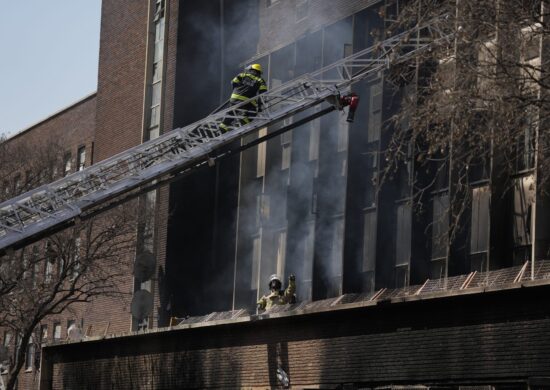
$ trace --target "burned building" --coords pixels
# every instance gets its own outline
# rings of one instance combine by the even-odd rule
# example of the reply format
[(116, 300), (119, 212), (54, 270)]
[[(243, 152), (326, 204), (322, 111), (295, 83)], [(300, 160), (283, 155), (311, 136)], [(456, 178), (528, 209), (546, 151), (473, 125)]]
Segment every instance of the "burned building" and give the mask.
[[(361, 97), (353, 124), (339, 111), (293, 126), (323, 108), (323, 104), (269, 125), (221, 147), (229, 153), (139, 197), (137, 210), (155, 212), (136, 232), (135, 262), (155, 271), (128, 273), (125, 283), (137, 299), (153, 303), (130, 313), (128, 302), (109, 302), (109, 321), (115, 323), (117, 334), (87, 332), (83, 342), (56, 343), (43, 347), (40, 388), (378, 388), (521, 389), (550, 387), (547, 330), (550, 326), (544, 298), (549, 290), (548, 213), (540, 179), (544, 152), (542, 112), (519, 121), (512, 152), (480, 141), (479, 159), (460, 160), (461, 150), (473, 145), (463, 143), (459, 116), (441, 126), (455, 141), (431, 142), (428, 136), (409, 130), (417, 123), (403, 110), (411, 96), (418, 106), (428, 99), (425, 84), (458, 73), (476, 58), (479, 66), (484, 48), (499, 44), (504, 28), (496, 35), (479, 33), (475, 55), (455, 31), (446, 42), (454, 51), (443, 57), (435, 48), (428, 56), (410, 56), (397, 74), (389, 59), (384, 70), (353, 84), (350, 89)], [(103, 1), (93, 163), (207, 117), (226, 101), (231, 92), (230, 80), (249, 63), (261, 63), (270, 90), (372, 47), (407, 28), (399, 19), (414, 2), (397, 0), (350, 0), (130, 1)], [(265, 293), (270, 274), (297, 275), (297, 303), (258, 313), (255, 302)], [(539, 70), (547, 61), (547, 36), (535, 33), (536, 38), (518, 45), (517, 60)], [(473, 104), (467, 120), (473, 130), (487, 123), (489, 109)], [(545, 17), (546, 2), (526, 2), (536, 16)], [(464, 80), (458, 76), (437, 100), (442, 101)], [(264, 141), (237, 154), (232, 151), (264, 137)], [(518, 32), (544, 30), (525, 21)], [(268, 136), (289, 126), (293, 128), (273, 138)], [(396, 150), (396, 134), (405, 136)], [(94, 328), (83, 310), (83, 323)], [(334, 68), (322, 76), (335, 79)]]

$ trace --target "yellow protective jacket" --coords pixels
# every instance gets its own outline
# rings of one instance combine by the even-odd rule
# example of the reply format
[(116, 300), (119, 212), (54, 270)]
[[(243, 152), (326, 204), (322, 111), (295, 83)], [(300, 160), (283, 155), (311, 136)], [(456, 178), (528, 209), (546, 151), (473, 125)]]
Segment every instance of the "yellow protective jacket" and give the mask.
[(270, 294), (262, 296), (257, 302), (259, 309), (264, 310), (269, 310), (272, 306), (277, 305), (282, 305), (290, 303), (293, 299), (296, 289), (296, 285), (295, 280), (289, 280), (288, 286), (283, 292), (283, 290), (271, 292)]
[[(266, 82), (260, 77), (248, 72), (244, 72), (237, 75), (232, 81), (233, 91), (231, 95), (230, 101), (233, 105), (241, 101), (247, 100), (259, 94), (266, 92), (267, 90)], [(256, 101), (252, 101), (251, 104), (256, 105)]]

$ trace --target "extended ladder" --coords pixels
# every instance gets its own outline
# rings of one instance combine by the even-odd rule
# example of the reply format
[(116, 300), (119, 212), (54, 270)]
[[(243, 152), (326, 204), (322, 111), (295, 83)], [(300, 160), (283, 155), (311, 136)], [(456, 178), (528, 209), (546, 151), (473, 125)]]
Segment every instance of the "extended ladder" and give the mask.
[[(35, 189), (0, 204), (0, 255), (10, 248), (17, 249), (72, 224), (78, 219), (83, 219), (106, 208), (113, 199), (124, 199), (147, 190), (147, 185), (157, 182), (168, 175), (176, 175), (204, 164), (214, 150), (248, 134), (327, 101), (358, 81), (379, 77), (379, 72), (394, 64), (400, 63), (438, 44), (450, 41), (452, 34), (444, 31), (440, 24), (446, 17), (441, 17), (406, 31), (312, 73), (304, 75), (245, 102), (209, 116), (183, 128), (178, 128), (158, 137), (54, 182)], [(250, 123), (240, 126), (247, 113), (242, 107), (254, 99), (264, 108)], [(218, 126), (224, 118), (233, 118), (232, 130), (222, 134)]]

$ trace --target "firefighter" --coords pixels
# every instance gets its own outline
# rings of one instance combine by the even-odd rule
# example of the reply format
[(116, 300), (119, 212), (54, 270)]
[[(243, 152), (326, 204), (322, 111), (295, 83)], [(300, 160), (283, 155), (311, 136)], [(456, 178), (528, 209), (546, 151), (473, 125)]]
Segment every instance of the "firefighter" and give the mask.
[[(266, 83), (262, 77), (262, 66), (259, 64), (253, 64), (246, 67), (245, 71), (239, 74), (233, 78), (232, 83), (233, 90), (229, 102), (233, 106), (256, 96), (267, 91)], [(239, 108), (246, 113), (241, 121), (241, 125), (249, 123), (251, 118), (255, 118), (256, 114), (261, 108), (255, 100)], [(233, 120), (233, 118), (225, 118), (220, 125), (221, 130), (225, 132), (229, 130), (228, 126)]]
[(296, 302), (295, 292), (296, 290), (295, 276), (291, 274), (289, 277), (289, 281), (288, 286), (285, 290), (282, 290), (282, 284), (280, 279), (278, 275), (272, 274), (269, 280), (269, 286), (270, 292), (268, 295), (264, 295), (257, 303), (259, 310), (269, 310), (272, 306), (277, 305), (282, 305)]

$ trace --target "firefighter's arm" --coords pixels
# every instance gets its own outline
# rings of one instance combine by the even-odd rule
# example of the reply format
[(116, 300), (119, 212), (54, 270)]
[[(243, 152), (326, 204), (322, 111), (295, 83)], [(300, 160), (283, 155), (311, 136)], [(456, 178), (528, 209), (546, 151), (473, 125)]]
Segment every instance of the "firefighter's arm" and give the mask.
[(232, 83), (232, 87), (235, 88), (239, 86), (242, 82), (242, 74), (238, 74), (237, 76), (233, 78)]
[(286, 302), (290, 302), (291, 299), (294, 295), (296, 291), (296, 286), (295, 277), (292, 273), (289, 277), (289, 281), (288, 286), (285, 290), (284, 293), (284, 297)]
[(265, 309), (267, 304), (267, 300), (266, 296), (262, 296), (257, 302), (257, 305), (260, 310), (264, 310)]
[(261, 82), (258, 91), (259, 94), (263, 93), (267, 91), (267, 86), (265, 80), (264, 81), (262, 77)]

